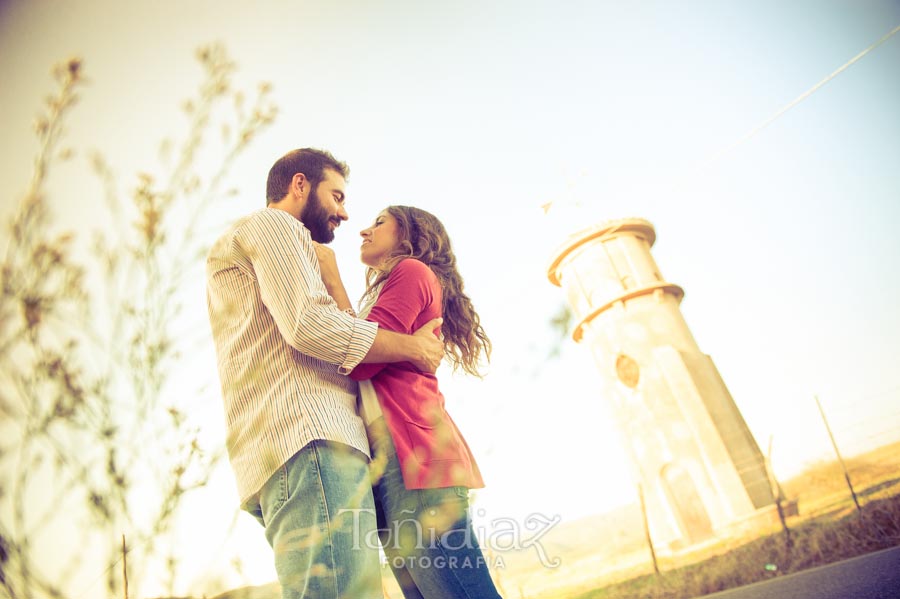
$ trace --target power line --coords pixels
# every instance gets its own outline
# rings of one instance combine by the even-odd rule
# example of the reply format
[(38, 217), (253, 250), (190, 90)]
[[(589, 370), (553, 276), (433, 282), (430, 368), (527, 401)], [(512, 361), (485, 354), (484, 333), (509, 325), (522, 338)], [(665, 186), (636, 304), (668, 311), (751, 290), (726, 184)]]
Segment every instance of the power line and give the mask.
[[(794, 107), (809, 97), (840, 74), (900, 31), (900, 24), (878, 40), (860, 52), (844, 64), (772, 115), (741, 138), (717, 152), (697, 166), (692, 173), (673, 183), (673, 188), (685, 183), (690, 179), (691, 175), (701, 172), (744, 143), (755, 136)], [(544, 215), (548, 214), (557, 201), (550, 201), (540, 205)]]
[(866, 55), (900, 31), (900, 24), (888, 33), (855, 56), (795, 99), (790, 102), (744, 136), (718, 152), (699, 165), (695, 171), (701, 171), (715, 163), (724, 156), (762, 131), (791, 109), (810, 96)]

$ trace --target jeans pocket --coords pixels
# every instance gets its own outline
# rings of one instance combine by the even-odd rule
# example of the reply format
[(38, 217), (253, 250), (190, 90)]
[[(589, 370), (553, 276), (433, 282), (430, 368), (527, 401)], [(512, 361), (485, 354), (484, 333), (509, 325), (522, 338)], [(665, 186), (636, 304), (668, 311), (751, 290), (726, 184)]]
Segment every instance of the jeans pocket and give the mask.
[(420, 502), (420, 508), (425, 509), (449, 503), (468, 503), (468, 498), (469, 488), (462, 486), (454, 486), (449, 487), (426, 489), (422, 489), (418, 491)]
[(259, 503), (259, 513), (264, 525), (270, 521), (273, 515), (279, 511), (289, 498), (289, 485), (287, 464), (282, 464), (272, 475), (260, 491), (258, 499)]
[(424, 527), (434, 530), (439, 533), (462, 526), (466, 523), (468, 512), (468, 489), (464, 487), (446, 487), (435, 489), (423, 489), (418, 491), (419, 500), (420, 518)]

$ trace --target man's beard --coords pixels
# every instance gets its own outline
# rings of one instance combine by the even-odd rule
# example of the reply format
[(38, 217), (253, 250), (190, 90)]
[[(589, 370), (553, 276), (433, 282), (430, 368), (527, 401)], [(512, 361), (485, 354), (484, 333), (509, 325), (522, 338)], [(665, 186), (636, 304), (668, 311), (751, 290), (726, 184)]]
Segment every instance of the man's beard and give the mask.
[(332, 217), (325, 211), (318, 197), (318, 184), (315, 189), (311, 191), (305, 206), (300, 215), (300, 221), (309, 229), (312, 239), (318, 243), (327, 244), (334, 240), (335, 235), (329, 226)]

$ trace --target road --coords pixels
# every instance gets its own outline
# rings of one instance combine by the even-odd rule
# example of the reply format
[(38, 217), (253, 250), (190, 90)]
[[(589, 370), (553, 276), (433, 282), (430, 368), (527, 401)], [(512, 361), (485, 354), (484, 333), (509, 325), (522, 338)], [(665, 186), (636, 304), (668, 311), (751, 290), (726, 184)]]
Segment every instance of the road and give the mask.
[(703, 596), (699, 599), (900, 599), (900, 546), (832, 564), (811, 569), (739, 588)]

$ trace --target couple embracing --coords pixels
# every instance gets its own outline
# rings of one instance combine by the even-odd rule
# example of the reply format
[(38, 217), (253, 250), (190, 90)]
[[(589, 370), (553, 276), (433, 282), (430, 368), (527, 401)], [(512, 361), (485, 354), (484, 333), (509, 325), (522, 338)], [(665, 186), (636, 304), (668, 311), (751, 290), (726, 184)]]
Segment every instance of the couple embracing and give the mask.
[(333, 251), (327, 247), (341, 223), (347, 220), (346, 195), (347, 165), (323, 150), (299, 149), (280, 157), (269, 171), (266, 190), (267, 206), (237, 221), (213, 246), (207, 258), (207, 299), (225, 408), (228, 450), (243, 508), (258, 519), (274, 552), (276, 569), (284, 598), (383, 598), (377, 537), (405, 598), (499, 598), (469, 518), (468, 491), (485, 486), (472, 453), (447, 411), (435, 373), (442, 359), (477, 377), (479, 361), (490, 354), (490, 342), (465, 291), (446, 230), (433, 214), (411, 206), (389, 206), (361, 234), (360, 260), (366, 265), (366, 290), (356, 313), (342, 282)]

